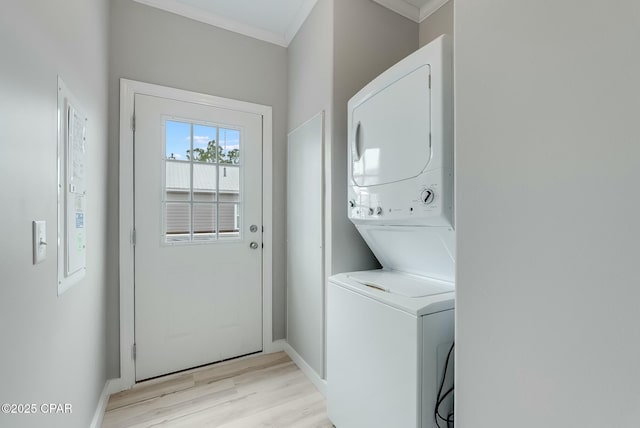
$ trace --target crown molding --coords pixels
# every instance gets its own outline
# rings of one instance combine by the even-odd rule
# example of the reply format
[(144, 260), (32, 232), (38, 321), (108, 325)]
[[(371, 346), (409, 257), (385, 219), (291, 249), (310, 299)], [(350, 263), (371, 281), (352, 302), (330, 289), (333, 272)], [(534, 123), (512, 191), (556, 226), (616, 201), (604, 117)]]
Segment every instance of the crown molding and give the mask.
[(420, 23), (433, 14), (443, 6), (450, 0), (430, 0), (420, 9), (419, 20)]
[(293, 21), (290, 25), (285, 35), (286, 44), (289, 45), (305, 22), (308, 17), (311, 13), (317, 2), (317, 0), (304, 0), (303, 4), (295, 17)]
[[(283, 35), (250, 25), (182, 3), (177, 0), (133, 0), (139, 3), (224, 29), (287, 48), (315, 6), (318, 0), (304, 0), (292, 23)], [(434, 13), (450, 0), (428, 0), (425, 5), (419, 8), (403, 0), (371, 0), (419, 24)]]
[(419, 24), (420, 14), (420, 9), (413, 5), (403, 0), (372, 0), (375, 2)]
[(287, 39), (284, 34), (280, 34), (248, 25), (226, 17), (208, 12), (198, 8), (181, 3), (176, 0), (133, 0), (139, 3), (192, 19), (201, 22), (264, 41), (284, 47), (288, 46)]
[(419, 8), (404, 0), (372, 0), (375, 2), (417, 23), (420, 23), (437, 11), (441, 7), (450, 0), (428, 0), (425, 5)]

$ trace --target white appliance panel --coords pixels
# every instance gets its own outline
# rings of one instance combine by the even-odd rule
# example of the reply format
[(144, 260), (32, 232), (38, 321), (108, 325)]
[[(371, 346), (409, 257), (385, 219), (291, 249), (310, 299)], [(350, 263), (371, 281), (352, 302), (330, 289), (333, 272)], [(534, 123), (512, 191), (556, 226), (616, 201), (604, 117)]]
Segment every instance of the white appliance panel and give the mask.
[(421, 349), (417, 340), (419, 326), (416, 317), (330, 283), (328, 289), (327, 362), (327, 403), (329, 417), (337, 428), (364, 428), (415, 427), (419, 422), (419, 405), (420, 399), (417, 374), (419, 367), (418, 357)]
[(383, 267), (396, 271), (404, 272), (449, 282), (453, 285), (455, 278), (455, 233), (452, 228), (440, 227), (404, 227), (400, 226), (390, 227), (373, 224), (355, 224), (358, 230)]
[(355, 223), (373, 223), (381, 225), (415, 225), (437, 227), (452, 227), (454, 218), (453, 135), (453, 121), (452, 50), (450, 37), (441, 36), (383, 73), (367, 85), (348, 102), (348, 116), (350, 149), (348, 153), (348, 216)]
[[(427, 278), (421, 278), (401, 272), (382, 270), (364, 271), (338, 274), (330, 277), (330, 281), (344, 288), (366, 297), (376, 300), (385, 305), (393, 307), (414, 316), (422, 316), (444, 311), (454, 309), (454, 284)], [(413, 277), (418, 282), (422, 282), (425, 289), (432, 291), (428, 295), (420, 296), (407, 296), (408, 293), (401, 292), (406, 277)], [(377, 283), (382, 283), (389, 291), (382, 290), (363, 284), (364, 280), (359, 282), (358, 277), (369, 279)], [(449, 292), (443, 292), (444, 288), (449, 288)]]
[[(447, 353), (453, 341), (454, 309), (449, 309), (421, 316), (414, 316), (330, 280), (328, 288), (327, 317), (327, 407), (329, 417), (337, 428), (374, 428), (407, 427), (436, 428), (433, 413), (438, 389)], [(448, 375), (447, 390), (452, 383)]]
[(430, 133), (431, 129), (430, 81), (430, 65), (424, 64), (371, 95), (353, 109), (353, 119), (351, 123), (352, 176), (356, 186), (373, 186), (405, 180), (417, 176), (427, 168), (431, 157)]
[[(453, 169), (438, 169), (425, 172), (412, 179), (380, 186), (362, 187), (353, 186), (349, 191), (350, 199), (349, 217), (355, 224), (402, 225), (431, 226), (449, 227), (453, 225)], [(426, 204), (423, 199), (429, 192), (433, 196)]]
[(426, 282), (424, 278), (395, 271), (375, 270), (350, 273), (347, 277), (363, 285), (386, 292), (412, 298), (429, 296), (446, 293), (454, 291), (453, 284), (445, 282), (430, 280)]
[[(438, 389), (444, 373), (447, 356), (454, 341), (455, 314), (453, 309), (435, 314), (421, 317), (422, 329), (421, 345), (422, 349), (422, 389), (422, 423), (421, 428), (435, 427), (434, 418), (434, 409), (437, 398)], [(452, 353), (447, 370), (444, 386), (443, 393), (449, 390), (454, 384), (455, 357)], [(446, 417), (454, 407), (454, 395), (450, 394), (443, 402), (440, 408), (440, 414)], [(440, 421), (440, 427), (446, 427), (446, 422)]]

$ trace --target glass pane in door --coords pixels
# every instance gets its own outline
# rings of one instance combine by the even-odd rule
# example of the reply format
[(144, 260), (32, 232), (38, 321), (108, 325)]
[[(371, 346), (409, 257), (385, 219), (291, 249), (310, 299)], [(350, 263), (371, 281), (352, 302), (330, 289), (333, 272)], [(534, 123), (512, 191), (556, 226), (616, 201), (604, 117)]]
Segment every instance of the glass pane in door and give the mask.
[(163, 202), (165, 243), (179, 243), (215, 241), (222, 238), (227, 239), (239, 238), (241, 230), (241, 184), (243, 171), (241, 164), (241, 131), (229, 127), (165, 120), (165, 132), (164, 185)]
[(165, 123), (165, 159), (174, 160), (186, 160), (190, 149), (191, 149), (191, 124), (182, 122), (167, 120)]
[(182, 242), (191, 240), (191, 204), (187, 203), (167, 203), (165, 205), (165, 234), (167, 242)]

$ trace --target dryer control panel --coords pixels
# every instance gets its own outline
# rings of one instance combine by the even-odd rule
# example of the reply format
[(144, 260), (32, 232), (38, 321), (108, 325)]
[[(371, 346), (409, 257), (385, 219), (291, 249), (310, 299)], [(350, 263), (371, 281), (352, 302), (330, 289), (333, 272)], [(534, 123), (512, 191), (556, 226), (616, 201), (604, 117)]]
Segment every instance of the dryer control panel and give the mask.
[[(428, 172), (413, 179), (384, 186), (358, 187), (351, 188), (349, 192), (348, 213), (351, 220), (357, 223), (370, 223), (396, 225), (413, 225), (448, 226), (453, 225), (453, 192), (447, 185), (452, 182), (453, 170), (439, 170)], [(449, 176), (447, 180), (443, 175)]]

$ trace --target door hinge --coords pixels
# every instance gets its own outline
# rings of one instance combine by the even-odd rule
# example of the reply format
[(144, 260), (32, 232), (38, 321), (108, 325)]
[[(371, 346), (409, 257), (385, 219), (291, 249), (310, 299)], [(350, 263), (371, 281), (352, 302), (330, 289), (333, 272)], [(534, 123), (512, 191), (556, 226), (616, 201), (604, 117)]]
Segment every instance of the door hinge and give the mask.
[(136, 121), (136, 119), (135, 114), (133, 114), (131, 120), (131, 128), (134, 133), (135, 133)]
[(429, 89), (431, 89), (432, 84), (431, 83), (431, 75), (429, 75), (428, 82)]
[(137, 355), (137, 345), (134, 343), (132, 346), (132, 358), (135, 362)]
[(136, 231), (134, 228), (131, 232), (131, 244), (135, 246), (136, 244)]
[(431, 148), (432, 145), (432, 135), (433, 134), (429, 133), (429, 144)]

